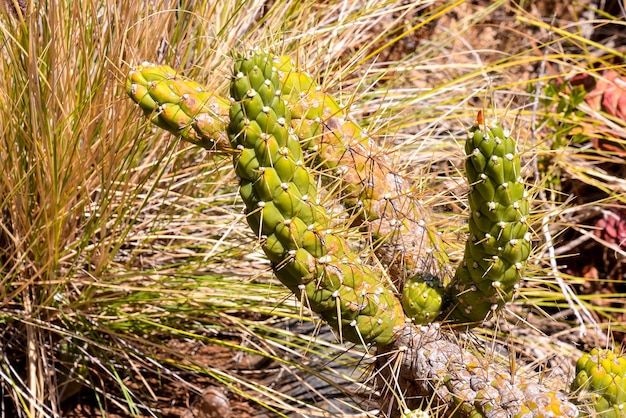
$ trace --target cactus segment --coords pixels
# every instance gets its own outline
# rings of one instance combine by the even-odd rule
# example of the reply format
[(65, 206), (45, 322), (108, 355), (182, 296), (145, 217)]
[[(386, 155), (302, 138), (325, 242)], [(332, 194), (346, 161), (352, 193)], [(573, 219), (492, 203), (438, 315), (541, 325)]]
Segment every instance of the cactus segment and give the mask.
[[(417, 332), (410, 330), (416, 328), (411, 324), (407, 324), (408, 331), (399, 333), (394, 345), (381, 349), (378, 353), (377, 372), (383, 376), (385, 382), (392, 381), (400, 369), (402, 378), (411, 381), (410, 392), (403, 387), (408, 409), (426, 405), (437, 417), (516, 418), (578, 417), (579, 409), (569, 401), (567, 394), (536, 382), (536, 378), (498, 361), (495, 357), (480, 355), (467, 345), (459, 344), (458, 334), (448, 332), (437, 323), (420, 326)], [(397, 397), (397, 391), (383, 392), (383, 397)], [(397, 355), (398, 347), (408, 347), (405, 354)]]
[(231, 147), (236, 150), (233, 156), (234, 167), (240, 179), (240, 194), (246, 205), (247, 220), (253, 230), (262, 240), (262, 247), (271, 262), (277, 278), (297, 295), (301, 301), (324, 318), (338, 333), (341, 338), (357, 343), (375, 343), (382, 346), (392, 343), (395, 332), (403, 326), (405, 319), (399, 300), (382, 284), (382, 277), (360, 263), (358, 255), (352, 252), (345, 241), (332, 233), (329, 214), (318, 204), (316, 183), (304, 165), (301, 144), (290, 123), (291, 114), (283, 99), (279, 74), (280, 58), (265, 54), (254, 54), (236, 58), (230, 90), (232, 101), (229, 116), (228, 134)]
[(612, 350), (594, 348), (590, 353), (586, 353), (577, 361), (575, 378), (572, 384), (572, 391), (579, 391), (578, 401), (582, 405), (588, 405), (594, 409), (598, 417), (605, 418), (623, 417), (626, 413), (626, 357), (614, 354)]
[(405, 313), (415, 324), (420, 325), (433, 322), (441, 312), (444, 290), (442, 285), (437, 277), (429, 274), (417, 274), (405, 282), (402, 294), (402, 303)]
[[(438, 266), (429, 254), (439, 254), (428, 250), (438, 246), (436, 234), (427, 227), (427, 211), (415, 198), (410, 182), (391, 170), (392, 164), (387, 155), (379, 149), (367, 132), (349, 118), (345, 110), (329, 95), (325, 93), (310, 74), (297, 69), (294, 62), (287, 56), (277, 56), (275, 60), (281, 94), (288, 108), (284, 121), (292, 127), (300, 142), (300, 147), (310, 153), (315, 154), (316, 158), (306, 158), (307, 162), (314, 164), (324, 173), (323, 178), (337, 183), (330, 186), (341, 191), (340, 200), (372, 234), (378, 254), (389, 267), (390, 276), (400, 287), (405, 278), (422, 271), (436, 272)], [(223, 131), (228, 122), (229, 101), (205, 90), (198, 84), (179, 76), (169, 67), (145, 63), (136, 67), (129, 73), (126, 88), (131, 98), (138, 103), (152, 122), (190, 142), (211, 150), (224, 150), (231, 147)], [(293, 172), (293, 163), (301, 158), (275, 160), (275, 152), (258, 157), (250, 146), (243, 151), (236, 170), (238, 176), (243, 178), (246, 171), (268, 163), (271, 158), (278, 172)], [(260, 114), (261, 122), (273, 124), (261, 132), (258, 121), (250, 120), (250, 141), (256, 141), (262, 133), (269, 134), (276, 129), (283, 129), (274, 122), (282, 122), (270, 105), (268, 118)], [(297, 172), (290, 181), (296, 184), (303, 196), (310, 185)], [(258, 98), (250, 100), (248, 106), (260, 106)], [(283, 199), (282, 204), (289, 204), (288, 199)], [(255, 80), (261, 81), (258, 73)]]
[(142, 109), (151, 122), (191, 143), (210, 150), (222, 149), (228, 144), (225, 129), (230, 104), (227, 100), (216, 94), (205, 90), (200, 84), (184, 78), (179, 75), (169, 66), (145, 63), (135, 67), (129, 72), (126, 82), (126, 90), (129, 95)]
[(531, 250), (530, 236), (526, 219), (530, 210), (523, 182), (520, 176), (521, 166), (514, 139), (498, 123), (485, 123), (480, 112), (477, 122), (470, 130), (465, 149), (467, 156), (465, 167), (470, 189), (468, 198), (470, 209), (469, 231), (470, 237), (466, 243), (464, 257), (449, 288), (454, 306), (450, 318), (465, 323), (478, 323), (512, 299), (514, 289), (521, 279)]

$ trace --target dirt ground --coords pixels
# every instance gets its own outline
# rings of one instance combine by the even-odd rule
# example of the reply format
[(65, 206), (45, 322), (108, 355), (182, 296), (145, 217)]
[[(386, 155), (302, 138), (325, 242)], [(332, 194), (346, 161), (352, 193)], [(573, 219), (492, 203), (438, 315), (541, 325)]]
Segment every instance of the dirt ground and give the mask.
[[(154, 374), (147, 383), (154, 392), (156, 398), (154, 414), (166, 418), (219, 418), (240, 417), (244, 418), (257, 417), (264, 413), (259, 406), (236, 393), (223, 387), (216, 386), (214, 379), (208, 377), (204, 378), (189, 372), (189, 376), (179, 375), (179, 378), (187, 380), (192, 379), (193, 384), (202, 394), (191, 393), (187, 385), (178, 384), (170, 379), (162, 379)], [(209, 345), (198, 346), (196, 342), (171, 341), (169, 345), (197, 363), (207, 367), (225, 370), (254, 371), (255, 364), (238, 361), (241, 354), (224, 347)], [(66, 403), (66, 418), (83, 418), (100, 416), (101, 412), (93, 392), (83, 391), (75, 396)], [(110, 404), (107, 416), (111, 418), (126, 418), (129, 414)]]

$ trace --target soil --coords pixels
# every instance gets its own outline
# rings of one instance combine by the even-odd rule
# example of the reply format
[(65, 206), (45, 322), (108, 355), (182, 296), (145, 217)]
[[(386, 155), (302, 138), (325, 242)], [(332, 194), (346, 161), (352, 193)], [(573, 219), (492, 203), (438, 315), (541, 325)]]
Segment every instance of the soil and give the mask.
[[(240, 417), (244, 418), (260, 416), (263, 412), (259, 406), (231, 390), (218, 385), (214, 379), (189, 372), (187, 377), (180, 373), (177, 377), (193, 384), (195, 392), (186, 384), (179, 383), (155, 374), (150, 374), (142, 370), (146, 383), (155, 394), (151, 406), (153, 414), (165, 418), (221, 418)], [(247, 371), (243, 368), (247, 363), (248, 371), (257, 365), (249, 361), (236, 361), (242, 354), (228, 348), (214, 345), (205, 345), (199, 346), (198, 342), (171, 340), (169, 346), (198, 364), (210, 369)], [(92, 391), (83, 390), (65, 403), (65, 418), (83, 418), (101, 416), (98, 400)], [(107, 408), (107, 417), (112, 418), (125, 418), (129, 416), (128, 412), (109, 404)], [(137, 391), (145, 392), (145, 388), (138, 385), (132, 385)], [(110, 386), (107, 390), (115, 392)]]

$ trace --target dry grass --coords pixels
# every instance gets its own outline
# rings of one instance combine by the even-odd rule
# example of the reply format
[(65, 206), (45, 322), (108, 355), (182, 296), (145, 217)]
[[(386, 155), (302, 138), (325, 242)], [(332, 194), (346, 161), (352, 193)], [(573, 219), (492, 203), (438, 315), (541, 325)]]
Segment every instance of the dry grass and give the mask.
[[(472, 339), (509, 348), (522, 369), (549, 371), (561, 385), (567, 380), (579, 346), (604, 344), (623, 335), (624, 291), (620, 279), (622, 248), (589, 237), (599, 213), (623, 202), (623, 154), (593, 148), (590, 141), (573, 144), (571, 135), (562, 135), (554, 126), (583, 127), (588, 135), (607, 135), (604, 125), (625, 139), (624, 122), (579, 105), (584, 115), (564, 115), (540, 103), (544, 85), (588, 70), (587, 62), (623, 54), (624, 37), (598, 37), (609, 23), (623, 26), (623, 22), (596, 10), (595, 20), (584, 20), (592, 10), (582, 5), (560, 5), (559, 19), (551, 19), (553, 10), (541, 9), (513, 2), (283, 1), (246, 0), (222, 2), (33, 2), (23, 18), (1, 15), (0, 116), (3, 144), (0, 150), (0, 291), (0, 378), (2, 410), (20, 417), (56, 417), (68, 413), (63, 401), (84, 384), (101, 415), (141, 416), (182, 415), (185, 396), (193, 398), (208, 385), (228, 387), (234, 401), (250, 398), (276, 415), (322, 413), (324, 408), (303, 404), (258, 375), (198, 362), (176, 344), (183, 342), (202, 348), (217, 347), (272, 359), (289, 379), (313, 373), (338, 382), (358, 381), (370, 360), (364, 351), (346, 348), (285, 329), (289, 319), (300, 318), (300, 307), (271, 277), (269, 267), (244, 221), (229, 158), (197, 150), (151, 127), (124, 93), (124, 78), (131, 65), (144, 61), (166, 63), (217, 91), (226, 91), (233, 49), (260, 47), (291, 55), (349, 107), (352, 115), (380, 138), (402, 171), (424, 187), (423, 200), (434, 209), (451, 261), (461, 259), (466, 187), (461, 174), (464, 130), (482, 107), (506, 120), (525, 150), (526, 172), (537, 196), (535, 226), (537, 245), (532, 274), (501, 326), (479, 332)], [(336, 377), (335, 357), (357, 371)], [(586, 262), (572, 242), (589, 252), (607, 252)], [(373, 407), (366, 404), (347, 408), (353, 415)], [(571, 327), (588, 330), (584, 338), (570, 332)], [(581, 278), (589, 264), (598, 274)], [(599, 294), (596, 290), (609, 283), (611, 291)], [(548, 170), (537, 163), (548, 157)], [(371, 384), (361, 390), (372, 397)], [(624, 76), (624, 65), (612, 65)]]

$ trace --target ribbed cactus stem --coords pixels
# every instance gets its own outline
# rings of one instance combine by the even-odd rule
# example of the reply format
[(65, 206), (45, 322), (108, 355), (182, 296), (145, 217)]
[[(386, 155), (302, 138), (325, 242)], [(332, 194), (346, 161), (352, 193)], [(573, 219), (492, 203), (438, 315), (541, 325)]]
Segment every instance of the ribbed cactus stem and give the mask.
[[(348, 117), (345, 110), (317, 84), (311, 75), (297, 68), (288, 56), (277, 56), (276, 61), (281, 92), (286, 102), (291, 126), (298, 137), (304, 150), (315, 153), (317, 158), (309, 159), (327, 179), (337, 179), (339, 198), (346, 208), (352, 210), (376, 240), (377, 253), (388, 267), (389, 275), (400, 287), (406, 278), (425, 271), (436, 273), (439, 264), (433, 256), (439, 247), (437, 235), (428, 226), (428, 212), (417, 199), (412, 183), (394, 171), (390, 159), (377, 145), (370, 135)], [(134, 68), (129, 74), (126, 88), (129, 95), (155, 124), (194, 144), (213, 150), (230, 148), (224, 133), (229, 120), (228, 111), (230, 105), (228, 100), (208, 91), (198, 84), (179, 75), (169, 67), (145, 63)], [(191, 108), (188, 103), (197, 104)]]
[(589, 414), (601, 418), (616, 418), (626, 416), (626, 357), (615, 354), (612, 350), (595, 348), (589, 353), (585, 353), (576, 363), (576, 376), (572, 384), (572, 390), (578, 393), (578, 402), (587, 408)]
[(142, 109), (151, 122), (193, 144), (212, 150), (221, 150), (228, 144), (225, 129), (228, 119), (230, 104), (228, 100), (212, 92), (205, 90), (200, 84), (182, 77), (170, 67), (163, 65), (158, 66), (150, 63), (145, 63), (135, 67), (129, 72), (126, 83), (126, 91), (130, 96)]
[(267, 54), (237, 57), (230, 89), (232, 100), (228, 130), (231, 146), (238, 151), (234, 156), (235, 170), (240, 179), (241, 196), (246, 205), (247, 219), (252, 229), (262, 240), (263, 249), (271, 261), (276, 276), (305, 304), (318, 313), (335, 328), (341, 338), (357, 343), (387, 345), (393, 341), (395, 332), (404, 325), (405, 319), (400, 302), (384, 284), (381, 275), (362, 265), (357, 254), (352, 251), (344, 240), (332, 233), (329, 213), (319, 204), (316, 183), (305, 165), (299, 139), (290, 127), (290, 113), (282, 96), (277, 66), (278, 60)]
[(462, 263), (457, 269), (449, 290), (454, 306), (449, 317), (463, 323), (480, 323), (512, 299), (514, 290), (522, 278), (531, 248), (531, 241), (527, 223), (529, 204), (521, 173), (520, 160), (515, 141), (500, 124), (484, 120), (480, 112), (476, 122), (470, 130), (465, 149), (467, 156), (465, 167), (470, 189), (468, 196), (470, 209), (469, 234)]
[(358, 218), (365, 224), (375, 240), (374, 246), (387, 268), (389, 275), (399, 287), (408, 278), (424, 272), (438, 273), (442, 260), (437, 260), (439, 240), (434, 230), (428, 227), (429, 214), (417, 198), (418, 193), (413, 184), (394, 170), (392, 161), (371, 135), (357, 123), (350, 118), (345, 109), (319, 86), (308, 73), (294, 69), (294, 63), (287, 57), (280, 57), (279, 67), (284, 93), (290, 106), (296, 132), (307, 149), (315, 151), (317, 165), (325, 172), (325, 177), (339, 182), (340, 199), (345, 206), (354, 211)]

